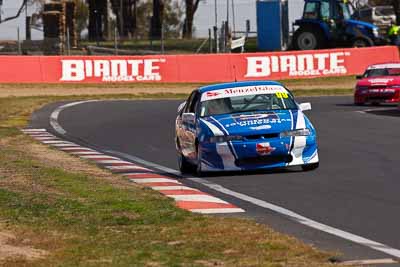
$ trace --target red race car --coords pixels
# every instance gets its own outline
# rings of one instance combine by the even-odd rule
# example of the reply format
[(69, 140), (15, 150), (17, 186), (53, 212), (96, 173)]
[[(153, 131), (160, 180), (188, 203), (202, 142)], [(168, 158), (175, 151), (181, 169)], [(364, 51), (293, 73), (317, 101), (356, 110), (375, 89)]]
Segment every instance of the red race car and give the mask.
[(400, 62), (395, 62), (391, 63), (377, 64), (369, 66), (365, 72), (362, 76), (357, 76), (358, 81), (356, 85), (354, 97), (354, 103), (357, 105), (362, 105), (368, 103), (374, 104), (387, 103), (395, 103), (400, 102)]

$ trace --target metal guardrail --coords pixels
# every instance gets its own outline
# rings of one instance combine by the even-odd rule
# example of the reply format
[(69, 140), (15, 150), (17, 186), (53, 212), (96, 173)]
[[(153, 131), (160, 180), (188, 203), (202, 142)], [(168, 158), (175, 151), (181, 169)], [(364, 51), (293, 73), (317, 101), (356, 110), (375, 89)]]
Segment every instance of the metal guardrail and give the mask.
[(112, 54), (117, 55), (151, 55), (160, 54), (160, 52), (159, 51), (147, 50), (133, 50), (119, 49), (102, 47), (94, 46), (86, 46), (89, 55), (108, 55)]

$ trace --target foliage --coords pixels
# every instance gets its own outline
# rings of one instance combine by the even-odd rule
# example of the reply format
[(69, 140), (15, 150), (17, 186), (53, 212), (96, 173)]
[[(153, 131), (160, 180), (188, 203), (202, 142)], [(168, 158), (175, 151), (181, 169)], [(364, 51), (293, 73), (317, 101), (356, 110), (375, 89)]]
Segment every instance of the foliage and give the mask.
[[(164, 0), (164, 15), (163, 19), (165, 38), (175, 38), (179, 37), (182, 26), (181, 22), (183, 14), (182, 6), (180, 2), (171, 0)], [(152, 1), (138, 1), (137, 33), (137, 37), (142, 38), (148, 38), (148, 31), (150, 27), (150, 17), (152, 13)]]
[(84, 0), (76, 0), (76, 27), (78, 35), (79, 36), (81, 36), (82, 31), (86, 29), (88, 25), (88, 20), (89, 12), (88, 7)]

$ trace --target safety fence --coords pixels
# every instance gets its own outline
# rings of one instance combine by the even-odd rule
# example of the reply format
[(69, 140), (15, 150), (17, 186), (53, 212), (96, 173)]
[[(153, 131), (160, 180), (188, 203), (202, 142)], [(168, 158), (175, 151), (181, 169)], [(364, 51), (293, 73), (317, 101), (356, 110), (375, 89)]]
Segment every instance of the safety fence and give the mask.
[(306, 78), (331, 76), (354, 75), (363, 73), (366, 67), (371, 64), (396, 61), (400, 60), (397, 47), (390, 46), (381, 47), (342, 49), (261, 53), (230, 54), (178, 55), (126, 56), (0, 56), (0, 83), (43, 83), (76, 82), (91, 83), (114, 82), (171, 82), (175, 83), (188, 82), (228, 82), (232, 81)]

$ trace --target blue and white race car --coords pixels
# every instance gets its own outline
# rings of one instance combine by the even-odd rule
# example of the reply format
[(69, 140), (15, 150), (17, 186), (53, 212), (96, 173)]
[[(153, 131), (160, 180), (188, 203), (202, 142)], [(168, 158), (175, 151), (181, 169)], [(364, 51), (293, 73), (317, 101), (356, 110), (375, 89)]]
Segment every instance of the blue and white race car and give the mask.
[(281, 83), (269, 81), (253, 81), (218, 84), (202, 87), (193, 91), (187, 100), (179, 106), (176, 121), (176, 145), (178, 153), (179, 168), (183, 174), (195, 168), (198, 175), (212, 171), (231, 171), (264, 169), (294, 166), (300, 166), (306, 171), (315, 169), (319, 166), (318, 149), (315, 129), (303, 112), (312, 108), (310, 103), (296, 104), (292, 94)]

